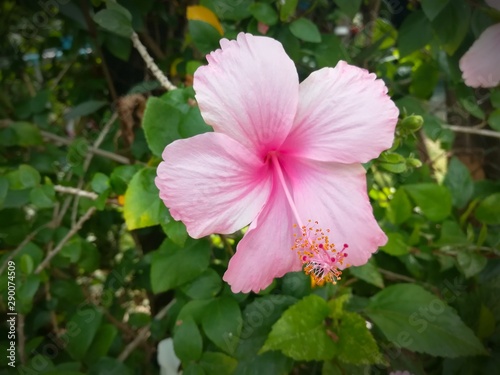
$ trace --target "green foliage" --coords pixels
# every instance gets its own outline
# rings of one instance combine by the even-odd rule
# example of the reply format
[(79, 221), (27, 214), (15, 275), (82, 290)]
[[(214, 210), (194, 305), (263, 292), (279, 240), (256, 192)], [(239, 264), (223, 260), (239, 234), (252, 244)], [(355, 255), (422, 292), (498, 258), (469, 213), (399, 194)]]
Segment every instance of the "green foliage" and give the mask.
[[(177, 374), (226, 375), (273, 374), (366, 374), (408, 370), (411, 374), (495, 374), (500, 366), (499, 327), (500, 190), (495, 132), (500, 130), (500, 89), (471, 89), (464, 84), (459, 65), (462, 56), (485, 29), (499, 22), (498, 13), (481, 1), (426, 0), (403, 3), (382, 1), (377, 9), (372, 1), (212, 0), (166, 2), (121, 0), (115, 1), (16, 2), (9, 0), (2, 5), (2, 82), (5, 86), (0, 95), (0, 308), (8, 310), (8, 261), (15, 263), (17, 330), (17, 368), (11, 369), (5, 356), (0, 359), (0, 374)], [(192, 85), (199, 67), (207, 64), (207, 54), (218, 48), (222, 38), (233, 40), (241, 31), (271, 37), (281, 42), (297, 68), (301, 82), (314, 70), (333, 67), (342, 60), (366, 69), (384, 81), (400, 111), (393, 146), (367, 165), (367, 189), (376, 219), (388, 239), (365, 265), (346, 268), (337, 284), (316, 288), (302, 271), (286, 274), (260, 293), (234, 294), (222, 278), (244, 232), (191, 239), (183, 222), (174, 220), (160, 198), (154, 179), (164, 148), (174, 141), (213, 130), (203, 120)], [(166, 92), (131, 42), (134, 32), (158, 67), (179, 88)], [(187, 19), (187, 6), (206, 6), (199, 19)], [(462, 135), (460, 126), (488, 135)], [(9, 325), (2, 325), (0, 335), (7, 337)], [(349, 212), (339, 212), (337, 216), (349, 221)], [(105, 126), (114, 113), (117, 120)]]

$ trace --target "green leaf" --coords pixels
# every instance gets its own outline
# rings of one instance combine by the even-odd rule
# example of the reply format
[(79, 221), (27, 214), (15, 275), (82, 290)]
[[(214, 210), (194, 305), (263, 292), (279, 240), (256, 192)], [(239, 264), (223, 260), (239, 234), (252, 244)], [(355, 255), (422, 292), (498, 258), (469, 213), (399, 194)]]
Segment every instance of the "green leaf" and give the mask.
[(154, 168), (144, 168), (135, 174), (130, 183), (125, 194), (125, 198), (123, 210), (126, 224), (128, 229), (131, 230), (157, 225), (163, 220), (167, 220), (166, 209), (159, 197), (159, 192), (154, 183), (156, 172)]
[(291, 23), (289, 26), (291, 33), (297, 38), (307, 42), (320, 43), (322, 39), (318, 27), (313, 22), (308, 19), (304, 18), (299, 18)]
[(179, 130), (179, 126), (181, 119), (181, 114), (179, 110), (166, 102), (165, 100), (154, 97), (150, 97), (147, 102), (143, 120), (143, 125), (144, 133), (150, 149), (155, 155), (160, 156), (167, 145), (180, 138)]
[(419, 98), (426, 99), (430, 99), (439, 80), (439, 68), (438, 64), (434, 60), (429, 62), (423, 62), (413, 71), (412, 76), (412, 81), (410, 85), (410, 93), (415, 96)]
[(436, 241), (436, 245), (441, 246), (449, 246), (464, 245), (468, 243), (467, 237), (466, 236), (461, 229), (458, 223), (454, 221), (445, 221), (442, 225), (441, 230), (440, 237), (438, 241)]
[(203, 54), (207, 54), (219, 47), (219, 40), (221, 39), (221, 35), (217, 29), (208, 23), (202, 21), (196, 20), (189, 20), (188, 25), (189, 33), (194, 44), (199, 51)]
[(400, 53), (400, 57), (404, 57), (424, 47), (431, 42), (433, 37), (431, 24), (422, 10), (417, 10), (406, 17), (399, 29), (397, 45)]
[(198, 106), (190, 107), (187, 113), (182, 115), (181, 122), (179, 129), (179, 132), (182, 138), (188, 138), (200, 134), (213, 130), (205, 122), (202, 117)]
[(193, 241), (191, 245), (184, 248), (179, 247), (169, 240), (165, 240), (157, 251), (153, 253), (151, 271), (151, 285), (154, 293), (160, 293), (175, 288), (192, 280), (201, 275), (208, 267), (210, 256), (210, 249), (208, 243), (201, 240)]
[(296, 360), (327, 360), (333, 358), (335, 347), (334, 343), (328, 335), (326, 331), (324, 322), (329, 313), (328, 303), (320, 297), (315, 295), (309, 295), (285, 311), (282, 316), (274, 325), (270, 334), (261, 351), (280, 350), (286, 355)]
[(369, 318), (373, 321), (389, 340), (397, 346), (413, 351), (426, 353), (435, 356), (452, 357), (487, 354), (485, 349), (469, 327), (465, 325), (455, 311), (439, 298), (425, 290), (421, 287), (413, 284), (397, 284), (386, 288), (372, 297), (370, 302), (365, 311)]
[(205, 371), (203, 369), (199, 364), (192, 362), (187, 365), (183, 371), (183, 375), (206, 375)]
[(192, 318), (187, 318), (179, 322), (175, 329), (173, 338), (174, 348), (176, 355), (183, 363), (187, 363), (190, 361), (195, 361), (199, 360), (202, 354), (203, 341), (199, 330), (196, 324)]
[(317, 45), (314, 51), (317, 63), (319, 68), (326, 67), (335, 67), (338, 62), (342, 60), (350, 61), (350, 58), (340, 39), (336, 35), (332, 34), (323, 34), (322, 37), (322, 43), (318, 44)]
[(128, 61), (132, 50), (132, 42), (130, 38), (125, 38), (121, 36), (111, 33), (110, 33), (105, 36), (105, 45), (108, 50), (115, 56), (120, 59), (124, 61)]
[(205, 374), (210, 375), (232, 375), (238, 364), (236, 360), (232, 358), (225, 354), (217, 352), (205, 352), (202, 357), (199, 363), (204, 370)]
[(199, 4), (207, 7), (215, 12), (219, 18), (223, 19), (228, 20), (238, 21), (250, 16), (249, 10), (252, 0), (240, 0), (236, 1), (232, 0), (201, 0)]
[(123, 363), (117, 359), (107, 357), (103, 357), (98, 360), (98, 362), (91, 365), (88, 374), (91, 375), (131, 375), (135, 373)]
[(36, 207), (41, 208), (50, 208), (54, 206), (55, 200), (55, 191), (53, 185), (40, 185), (42, 186), (34, 187), (30, 192), (30, 200)]
[(186, 228), (183, 223), (179, 221), (172, 220), (167, 223), (162, 225), (164, 231), (168, 238), (172, 240), (176, 245), (183, 246), (188, 236)]
[(74, 107), (66, 114), (65, 113), (65, 118), (69, 120), (89, 115), (96, 112), (108, 103), (104, 101), (90, 100), (85, 102), (81, 103)]
[(104, 29), (108, 31), (123, 37), (130, 38), (134, 31), (132, 27), (132, 23), (130, 18), (124, 13), (116, 9), (103, 9), (93, 16), (95, 22)]
[(278, 15), (274, 8), (270, 4), (261, 2), (256, 2), (250, 6), (250, 11), (253, 16), (259, 21), (267, 25), (275, 25), (278, 20)]
[(23, 314), (28, 314), (31, 310), (33, 305), (35, 293), (37, 292), (40, 285), (40, 275), (30, 274), (22, 281), (16, 278), (16, 312)]
[(421, 0), (421, 5), (424, 12), (428, 18), (431, 21), (436, 18), (437, 15), (441, 13), (446, 6), (450, 1), (451, 0)]
[(97, 332), (102, 320), (102, 313), (93, 306), (88, 306), (77, 310), (77, 311), (68, 322), (66, 327), (69, 340), (66, 349), (73, 359), (78, 360), (82, 360), (87, 352)]
[(495, 109), (497, 110), (492, 111), (489, 116), (488, 119), (488, 123), (492, 129), (493, 128), (495, 130), (500, 131), (500, 109)]
[(91, 184), (92, 190), (97, 193), (100, 194), (104, 192), (110, 188), (110, 184), (109, 177), (102, 173), (98, 172), (96, 173), (95, 173), (92, 179)]
[(111, 347), (118, 333), (118, 329), (114, 325), (110, 324), (102, 324), (99, 328), (86, 354), (85, 358), (85, 362), (92, 364), (98, 362), (98, 360), (106, 355)]
[(218, 347), (229, 354), (233, 354), (237, 347), (241, 332), (242, 326), (242, 318), (240, 308), (237, 302), (233, 298), (227, 297), (222, 297), (213, 301), (208, 305), (207, 310), (203, 317), (202, 324), (203, 329), (208, 338)]
[(340, 318), (340, 325), (335, 333), (339, 340), (335, 343), (336, 349), (336, 355), (342, 362), (359, 365), (364, 364), (373, 364), (381, 362), (381, 356), (376, 342), (371, 333), (366, 326), (366, 321), (357, 313), (344, 312)]
[(381, 247), (380, 249), (385, 252), (391, 255), (396, 256), (406, 255), (409, 251), (409, 247), (405, 238), (402, 233), (392, 232), (387, 233), (388, 240), (387, 244)]
[(398, 225), (402, 224), (410, 218), (412, 213), (412, 205), (404, 189), (400, 188), (396, 192), (393, 196), (387, 208), (387, 217), (393, 224)]
[(404, 185), (404, 189), (408, 192), (410, 196), (428, 219), (432, 221), (438, 222), (443, 220), (450, 215), (452, 206), (451, 194), (446, 187), (431, 183), (420, 183), (418, 184)]
[[(471, 15), (470, 5), (464, 0), (455, 0), (451, 1), (447, 1), (443, 9), (432, 19), (432, 26), (438, 38), (442, 44), (443, 49), (450, 55), (453, 55), (458, 48), (469, 31), (469, 26)], [(424, 6), (424, 12), (427, 10)]]
[(452, 202), (454, 206), (460, 209), (464, 208), (471, 198), (474, 191), (474, 184), (469, 170), (458, 158), (454, 157), (449, 162), (446, 176), (444, 180), (444, 185), (451, 191)]
[(345, 14), (352, 19), (356, 14), (358, 12), (362, 2), (362, 0), (336, 0), (334, 1), (341, 10)]
[(21, 164), (17, 170), (11, 172), (6, 175), (9, 185), (10, 189), (15, 190), (20, 190), (25, 189), (32, 188), (40, 184), (41, 178), (40, 173), (35, 169), (29, 165)]
[(298, 4), (298, 0), (285, 0), (279, 2), (280, 8), (280, 20), (283, 21), (287, 21), (291, 16), (295, 14), (296, 8)]
[(463, 273), (466, 278), (472, 277), (476, 275), (484, 269), (487, 264), (487, 259), (483, 256), (477, 253), (473, 252), (469, 250), (461, 250), (457, 255), (456, 259), (459, 270)]
[(40, 145), (43, 141), (41, 134), (38, 128), (34, 125), (30, 123), (24, 122), (13, 122), (9, 127), (13, 130), (16, 135), (16, 144), (20, 146), (27, 147), (31, 146)]
[(493, 89), (490, 94), (490, 101), (493, 107), (497, 109), (500, 109), (500, 89)]
[(9, 188), (9, 181), (6, 177), (2, 176), (0, 176), (0, 208), (2, 207), (8, 192)]
[(384, 288), (384, 284), (382, 276), (377, 267), (372, 257), (369, 262), (362, 266), (355, 267), (353, 266), (349, 268), (350, 273), (354, 276), (366, 282), (376, 286), (380, 288)]
[(133, 177), (141, 168), (139, 165), (126, 165), (122, 166), (116, 167), (113, 171), (110, 176), (110, 185), (116, 194), (121, 195), (125, 193), (128, 186)]
[(492, 225), (496, 225), (500, 224), (500, 193), (495, 193), (485, 198), (478, 206), (475, 212), (475, 215), (477, 219), (484, 223)]
[(222, 286), (222, 282), (221, 278), (218, 273), (211, 268), (209, 268), (202, 274), (190, 283), (182, 287), (182, 291), (192, 299), (206, 299), (215, 297), (220, 290)]

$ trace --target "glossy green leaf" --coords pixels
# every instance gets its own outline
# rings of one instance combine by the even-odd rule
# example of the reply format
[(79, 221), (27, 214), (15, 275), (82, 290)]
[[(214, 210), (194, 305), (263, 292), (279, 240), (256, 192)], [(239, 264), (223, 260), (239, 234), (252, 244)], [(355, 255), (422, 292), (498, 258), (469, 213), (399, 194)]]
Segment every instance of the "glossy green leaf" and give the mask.
[(177, 356), (183, 363), (187, 363), (190, 361), (197, 361), (202, 356), (203, 343), (201, 334), (194, 320), (190, 318), (186, 318), (185, 320), (179, 321), (175, 329), (173, 339), (175, 352)]
[(385, 252), (391, 255), (396, 256), (406, 255), (409, 251), (409, 247), (406, 240), (404, 235), (400, 233), (394, 232), (388, 232), (387, 234), (388, 240), (387, 244), (381, 247), (380, 249)]
[(345, 13), (348, 17), (353, 18), (358, 11), (362, 3), (362, 0), (334, 0), (334, 1), (343, 13)]
[(492, 128), (497, 131), (500, 131), (500, 109), (495, 109), (497, 110), (492, 111), (489, 116), (488, 119), (488, 125)]
[(409, 284), (397, 284), (386, 288), (372, 297), (370, 302), (365, 311), (369, 317), (392, 343), (399, 347), (405, 348), (412, 351), (426, 353), (434, 356), (451, 357), (486, 354), (486, 350), (470, 328), (465, 325), (455, 311), (439, 298), (417, 285)]
[(375, 262), (372, 258), (369, 262), (362, 266), (356, 266), (358, 267), (351, 266), (348, 271), (354, 276), (362, 280), (383, 289), (384, 285), (383, 279), (381, 274), (378, 270)]
[(66, 327), (67, 331), (66, 332), (68, 336), (68, 343), (66, 349), (73, 359), (79, 360), (83, 359), (96, 335), (102, 319), (102, 313), (93, 306), (89, 305), (78, 309), (69, 321)]
[(125, 194), (125, 200), (123, 209), (125, 221), (128, 229), (130, 230), (152, 226), (168, 220), (165, 207), (159, 196), (159, 192), (154, 183), (156, 172), (154, 168), (144, 168), (135, 174), (130, 183)]
[(199, 363), (202, 368), (207, 375), (232, 375), (237, 365), (237, 361), (229, 356), (223, 353), (217, 352), (205, 352), (202, 357)]
[(280, 9), (280, 19), (281, 21), (285, 21), (289, 18), (295, 14), (296, 8), (298, 4), (298, 0), (285, 0), (280, 2), (279, 1)]
[(168, 103), (164, 100), (152, 96), (147, 102), (142, 124), (143, 124), (144, 133), (150, 149), (155, 155), (160, 156), (167, 145), (180, 138), (179, 129), (181, 118), (181, 114), (179, 110)]
[(276, 11), (270, 4), (263, 2), (256, 2), (250, 6), (250, 12), (258, 21), (263, 23), (267, 25), (275, 25), (278, 20), (278, 15)]
[(65, 118), (69, 120), (88, 115), (92, 114), (96, 112), (108, 103), (104, 101), (90, 100), (79, 104), (74, 107), (66, 114), (65, 113)]
[(209, 268), (194, 281), (182, 287), (182, 291), (191, 298), (196, 299), (204, 299), (211, 298), (215, 297), (220, 290), (222, 286), (222, 282), (221, 278), (218, 273), (211, 268)]
[(443, 184), (450, 189), (453, 205), (458, 208), (464, 208), (471, 198), (474, 191), (474, 186), (470, 172), (466, 166), (457, 158), (453, 157), (449, 162), (446, 176)]
[(36, 186), (40, 183), (41, 177), (39, 172), (35, 169), (29, 165), (21, 164), (17, 170), (11, 172), (6, 175), (7, 181), (8, 179), (10, 189), (17, 190), (32, 188)]
[(425, 15), (423, 11), (419, 10), (412, 13), (405, 18), (399, 30), (397, 43), (400, 54), (400, 57), (404, 57), (424, 47), (431, 42), (433, 36), (432, 31), (431, 23)]
[(500, 224), (500, 193), (495, 193), (485, 198), (478, 206), (475, 212), (476, 218), (484, 223), (494, 225)]
[(451, 214), (452, 200), (450, 192), (446, 187), (431, 183), (420, 183), (418, 184), (405, 185), (404, 188), (422, 211), (422, 212), (429, 220), (438, 222), (443, 220)]
[(412, 213), (412, 205), (404, 189), (400, 188), (396, 192), (393, 196), (387, 208), (387, 217), (393, 224), (398, 225), (402, 224), (410, 218)]
[(30, 200), (36, 207), (41, 208), (50, 208), (54, 206), (55, 200), (55, 191), (53, 185), (40, 185), (42, 186), (34, 187), (30, 192)]
[(308, 19), (304, 18), (299, 18), (291, 23), (289, 27), (292, 34), (299, 39), (308, 42), (316, 43), (320, 43), (322, 39), (318, 27), (313, 22)]
[[(446, 5), (441, 10), (432, 20), (432, 25), (433, 29), (441, 43), (444, 50), (450, 55), (454, 54), (467, 34), (469, 27), (471, 12), (470, 5), (464, 0), (455, 0), (451, 1), (446, 1)], [(424, 6), (424, 12), (427, 10)]]
[(189, 32), (191, 36), (193, 42), (197, 49), (203, 54), (207, 54), (215, 50), (219, 47), (219, 41), (222, 37), (218, 30), (214, 27), (208, 23), (202, 21), (196, 20), (189, 20), (188, 23)]
[(94, 15), (94, 21), (100, 26), (104, 29), (108, 31), (123, 37), (130, 38), (134, 31), (132, 25), (131, 18), (127, 17), (127, 15), (120, 11), (115, 9), (103, 9)]
[(472, 277), (476, 275), (484, 269), (487, 264), (487, 259), (483, 256), (477, 253), (467, 249), (465, 249), (458, 252), (456, 259), (459, 270), (463, 273), (466, 278)]
[(451, 0), (422, 0), (421, 2), (422, 8), (425, 14), (428, 18), (429, 20), (433, 20), (434, 19), (443, 11), (446, 6), (450, 1)]
[(114, 325), (110, 324), (102, 324), (97, 331), (93, 340), (86, 354), (85, 358), (85, 362), (90, 363), (96, 363), (100, 358), (105, 357), (108, 353), (118, 333), (118, 329)]
[(198, 241), (194, 242), (182, 249), (169, 240), (165, 240), (157, 251), (153, 253), (151, 271), (151, 285), (154, 293), (160, 293), (175, 288), (192, 280), (202, 274), (207, 268), (209, 263), (210, 251), (209, 245), (204, 241)]
[(202, 324), (203, 329), (208, 338), (219, 348), (231, 355), (235, 352), (239, 341), (242, 327), (242, 319), (240, 307), (236, 301), (230, 297), (222, 297), (213, 301), (208, 305), (207, 310), (203, 317)]
[(40, 145), (43, 141), (39, 128), (34, 125), (30, 123), (24, 122), (16, 122), (9, 125), (9, 127), (13, 130), (16, 135), (16, 144), (20, 146), (26, 147), (31, 146)]
[(296, 360), (325, 360), (333, 358), (335, 350), (335, 346), (333, 341), (327, 333), (324, 322), (329, 313), (328, 304), (320, 297), (315, 295), (311, 295), (306, 297), (285, 311), (282, 316), (274, 325), (270, 334), (261, 351), (264, 352), (270, 350), (280, 350), (286, 355)]

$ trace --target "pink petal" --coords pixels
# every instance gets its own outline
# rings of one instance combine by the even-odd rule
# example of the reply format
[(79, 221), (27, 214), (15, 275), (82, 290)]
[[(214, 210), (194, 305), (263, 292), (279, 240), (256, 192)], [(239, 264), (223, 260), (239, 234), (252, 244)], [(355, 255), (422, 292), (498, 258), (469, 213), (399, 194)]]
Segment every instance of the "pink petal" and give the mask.
[(155, 182), (160, 192), (160, 197), (169, 209), (173, 218), (184, 222), (191, 237), (199, 238), (212, 233), (230, 234), (247, 225), (258, 215), (269, 196), (271, 188), (271, 180), (264, 163), (238, 142), (223, 134), (207, 133), (190, 138), (176, 141), (166, 147), (162, 156), (164, 160), (158, 167)]
[(298, 98), (298, 76), (294, 63), (286, 54), (281, 44), (274, 39), (239, 33), (237, 40), (229, 41), (225, 39), (221, 40), (221, 48), (207, 55), (208, 65), (199, 68), (194, 75), (194, 88), (203, 119), (218, 132), (226, 134), (248, 147), (253, 149), (262, 157), (268, 150), (278, 148), (286, 137), (292, 125), (296, 111)]
[(230, 284), (234, 293), (242, 292), (247, 293), (251, 291), (257, 292), (269, 286), (275, 277), (280, 277), (289, 272), (298, 271), (302, 268), (297, 253), (291, 250), (293, 243), (293, 226), (294, 220), (283, 190), (279, 185), (275, 185), (270, 199), (238, 245), (236, 253), (231, 259), (223, 279)]
[(497, 86), (500, 82), (500, 24), (496, 24), (486, 29), (474, 43), (471, 47), (462, 57), (458, 63), (462, 72), (462, 76), (467, 86), (474, 87), (481, 87), (488, 88)]
[(500, 10), (500, 0), (486, 0), (486, 2), (489, 6), (498, 10)]
[(293, 197), (299, 213), (303, 219), (304, 223), (308, 220), (317, 221), (322, 229), (330, 229), (329, 240), (336, 245), (337, 249), (342, 249), (343, 244), (348, 244), (348, 256), (345, 262), (356, 266), (365, 264), (373, 252), (386, 243), (387, 237), (378, 225), (374, 217), (367, 193), (365, 171), (359, 163), (350, 165), (327, 162), (310, 161), (287, 158), (283, 164), (292, 181)]
[(387, 94), (387, 88), (382, 80), (376, 80), (375, 74), (371, 74), (364, 70), (340, 61), (335, 68), (324, 68), (313, 73), (300, 84), (300, 95), (298, 111), (292, 131), (282, 148), (286, 152), (312, 159), (345, 163), (366, 162), (378, 156), (382, 151), (391, 147), (394, 137), (394, 133), (399, 111)]

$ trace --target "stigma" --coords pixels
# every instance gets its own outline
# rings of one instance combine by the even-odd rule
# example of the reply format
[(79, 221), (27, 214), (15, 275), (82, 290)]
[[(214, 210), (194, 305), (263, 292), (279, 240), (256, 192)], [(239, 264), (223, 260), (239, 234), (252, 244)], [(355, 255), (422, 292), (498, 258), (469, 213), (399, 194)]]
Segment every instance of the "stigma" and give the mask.
[(344, 244), (342, 249), (337, 250), (334, 243), (330, 242), (329, 237), (330, 229), (324, 230), (318, 226), (318, 221), (313, 222), (309, 219), (307, 225), (298, 226), (294, 224), (295, 233), (294, 234), (294, 243), (291, 249), (296, 251), (302, 264), (305, 274), (311, 277), (311, 281), (313, 285), (323, 286), (327, 283), (335, 284), (341, 279), (342, 269), (351, 266), (346, 263), (348, 245)]

